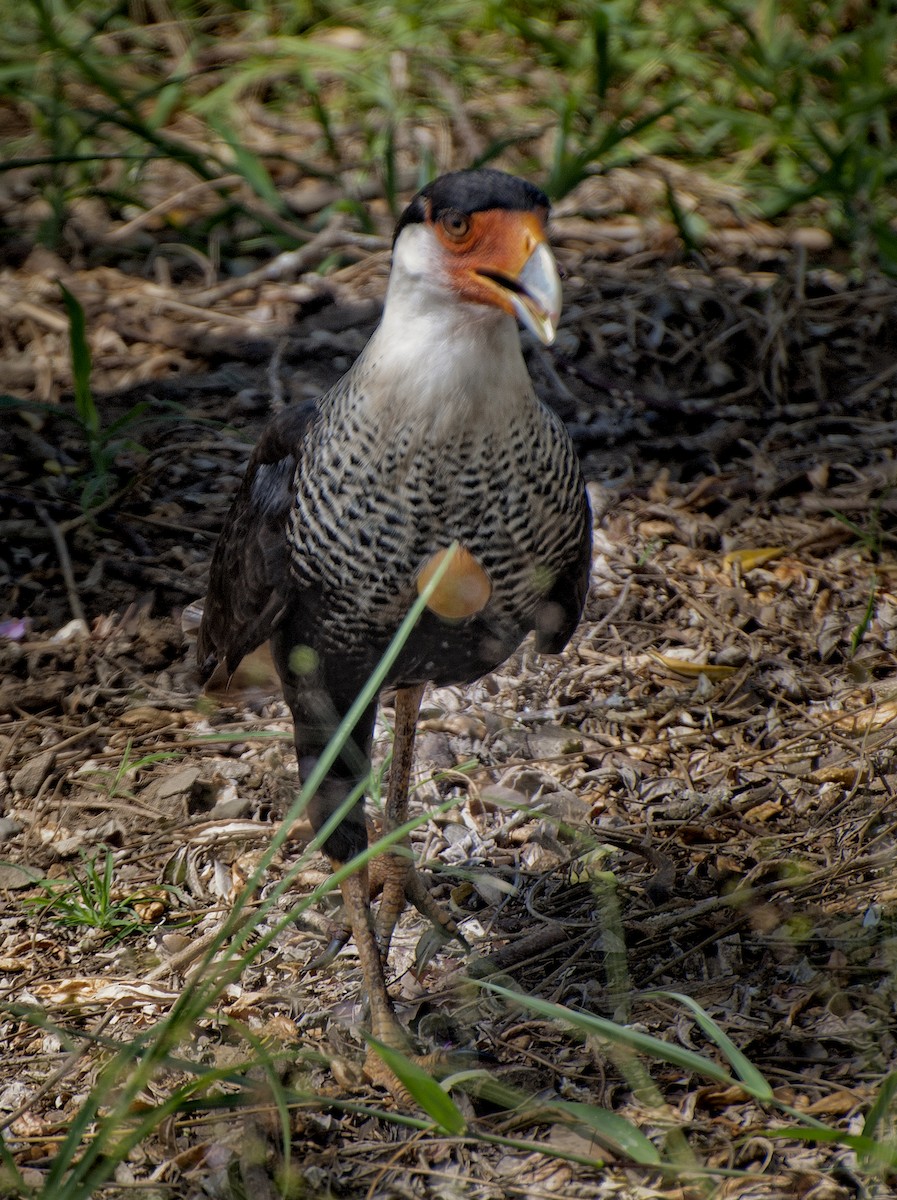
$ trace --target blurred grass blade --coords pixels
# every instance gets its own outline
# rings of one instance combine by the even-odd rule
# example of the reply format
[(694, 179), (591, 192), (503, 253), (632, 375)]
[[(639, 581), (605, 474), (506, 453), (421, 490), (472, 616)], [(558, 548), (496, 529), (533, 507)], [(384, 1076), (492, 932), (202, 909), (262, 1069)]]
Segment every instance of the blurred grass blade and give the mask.
[(671, 999), (687, 1008), (693, 1015), (700, 1027), (709, 1039), (714, 1042), (725, 1056), (740, 1079), (755, 1098), (761, 1101), (773, 1099), (773, 1089), (762, 1074), (734, 1044), (728, 1036), (697, 1002), (687, 995), (670, 991), (657, 991), (648, 993), (648, 997), (657, 996)]
[(104, 440), (109, 441), (122, 430), (132, 428), (138, 423), (142, 423), (143, 416), (151, 407), (150, 402), (141, 400), (120, 417), (107, 426), (104, 433)]
[(31, 1193), (7, 1145), (5, 1137), (0, 1137), (0, 1196), (20, 1197), (28, 1197)]
[(301, 71), (300, 77), (307, 93), (307, 101), (314, 117), (321, 131), (327, 151), (334, 165), (338, 167), (342, 165), (342, 155), (339, 142), (334, 130), (330, 114), (322, 98), (320, 90), (311, 72)]
[(690, 215), (686, 213), (680, 204), (674, 187), (669, 177), (665, 175), (664, 184), (667, 201), (672, 218), (680, 238), (687, 253), (694, 255), (699, 252), (699, 246), (693, 230), (693, 221)]
[(595, 49), (595, 90), (600, 101), (605, 102), (610, 84), (611, 71), (610, 54), (610, 20), (607, 8), (601, 6), (594, 14), (592, 24), (592, 31)]
[(870, 1108), (863, 1125), (863, 1137), (876, 1138), (879, 1128), (891, 1112), (897, 1092), (897, 1071), (892, 1071), (882, 1080), (875, 1100)]
[(69, 321), (69, 337), (76, 407), (82, 424), (89, 435), (96, 435), (99, 429), (99, 416), (91, 390), (92, 358), (86, 335), (85, 313), (81, 304), (62, 282), (58, 282)]
[(609, 1110), (584, 1102), (553, 1102), (550, 1107), (559, 1113), (571, 1115), (579, 1122), (595, 1132), (610, 1149), (623, 1154), (635, 1162), (647, 1166), (660, 1164), (662, 1160), (659, 1152), (650, 1140), (630, 1121)]
[(226, 122), (219, 118), (209, 117), (209, 123), (212, 128), (227, 144), (233, 155), (235, 169), (246, 181), (256, 194), (273, 208), (277, 213), (284, 211), (284, 203), (267, 169), (261, 159), (245, 146)]
[(399, 198), (398, 171), (396, 155), (395, 128), (391, 123), (386, 132), (385, 146), (383, 152), (383, 179), (386, 198), (393, 219), (397, 219), (400, 209)]
[[(843, 1129), (824, 1127), (803, 1127), (791, 1125), (782, 1128), (766, 1129), (764, 1136), (778, 1140), (791, 1140), (810, 1143), (843, 1146), (852, 1150), (860, 1160), (877, 1168), (886, 1167), (893, 1171), (897, 1166), (897, 1150), (894, 1146), (873, 1138), (845, 1133)], [(894, 1192), (871, 1193), (860, 1193), (866, 1195), (879, 1195), (890, 1198)], [(800, 1119), (800, 1113), (792, 1113), (796, 1118)]]
[(674, 1064), (684, 1070), (706, 1076), (730, 1087), (739, 1082), (716, 1062), (684, 1048), (603, 1018), (563, 1007), (520, 992), (516, 992), (485, 980), (473, 980), (476, 984), (552, 1020), (562, 1021), (585, 1033), (656, 1059)]
[(419, 1106), (436, 1122), (440, 1129), (454, 1136), (461, 1136), (466, 1131), (466, 1121), (456, 1104), (435, 1079), (404, 1054), (386, 1045), (369, 1035), (365, 1035), (366, 1040), (389, 1069), (399, 1080)]

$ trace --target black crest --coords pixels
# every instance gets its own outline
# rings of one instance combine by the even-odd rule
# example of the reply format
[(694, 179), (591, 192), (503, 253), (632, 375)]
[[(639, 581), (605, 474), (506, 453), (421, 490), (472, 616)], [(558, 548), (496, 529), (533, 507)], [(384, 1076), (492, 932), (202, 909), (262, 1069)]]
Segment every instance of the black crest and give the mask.
[(496, 209), (502, 209), (523, 212), (549, 208), (549, 200), (541, 190), (529, 182), (501, 171), (483, 168), (449, 173), (436, 178), (417, 193), (401, 216), (395, 230), (394, 241), (406, 225), (424, 222), (428, 216), (435, 220), (450, 209), (468, 215), (475, 212)]

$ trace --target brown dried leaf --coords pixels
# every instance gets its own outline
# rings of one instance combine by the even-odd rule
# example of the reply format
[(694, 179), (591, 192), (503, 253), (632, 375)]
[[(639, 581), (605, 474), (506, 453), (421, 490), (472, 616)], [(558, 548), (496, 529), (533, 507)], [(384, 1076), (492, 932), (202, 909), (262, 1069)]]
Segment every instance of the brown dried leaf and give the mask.
[(897, 717), (897, 699), (890, 699), (857, 712), (846, 714), (836, 722), (841, 727), (854, 734), (866, 734), (883, 728), (891, 724)]
[(139, 706), (125, 710), (118, 718), (118, 722), (128, 727), (141, 728), (147, 731), (154, 731), (169, 727), (182, 725), (184, 714), (161, 709), (150, 706)]
[(782, 807), (781, 801), (775, 800), (771, 800), (756, 806), (750, 809), (744, 814), (746, 820), (759, 823), (763, 823), (773, 818), (781, 813)]
[(176, 1000), (181, 993), (141, 982), (125, 980), (111, 982), (99, 977), (71, 977), (35, 985), (33, 989), (35, 995), (46, 1004), (62, 1008), (76, 1008), (99, 1005), (121, 1009), (143, 1009), (149, 1006), (166, 1008)]
[(856, 764), (852, 765), (834, 765), (824, 766), (812, 772), (809, 777), (810, 781), (818, 784), (833, 783), (840, 784), (846, 788), (853, 788), (869, 779), (869, 769), (864, 766)]
[(820, 1098), (812, 1103), (803, 1110), (807, 1114), (818, 1117), (825, 1116), (842, 1116), (857, 1110), (863, 1103), (858, 1096), (846, 1091), (838, 1091)]

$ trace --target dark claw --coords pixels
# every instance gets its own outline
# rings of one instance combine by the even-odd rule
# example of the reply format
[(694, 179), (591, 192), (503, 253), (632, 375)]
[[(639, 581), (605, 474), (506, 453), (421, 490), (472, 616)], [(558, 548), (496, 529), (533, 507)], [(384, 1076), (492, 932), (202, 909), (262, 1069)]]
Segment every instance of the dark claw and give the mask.
[(351, 939), (351, 930), (343, 929), (334, 934), (325, 950), (307, 963), (306, 971), (316, 971), (329, 966)]

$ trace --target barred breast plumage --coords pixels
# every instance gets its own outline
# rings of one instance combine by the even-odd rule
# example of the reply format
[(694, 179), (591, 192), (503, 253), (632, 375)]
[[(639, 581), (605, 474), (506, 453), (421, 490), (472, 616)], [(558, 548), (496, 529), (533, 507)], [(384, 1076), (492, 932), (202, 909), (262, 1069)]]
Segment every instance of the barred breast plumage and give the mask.
[(296, 499), (289, 520), (290, 564), (296, 587), (319, 595), (320, 626), (309, 639), (312, 646), (371, 664), (377, 660), (416, 597), (415, 582), (424, 562), (456, 540), (484, 567), (493, 588), (488, 606), (473, 622), (441, 628), (439, 640), (451, 653), (423, 658), (425, 638), (412, 638), (399, 672), (404, 682), (461, 683), (500, 663), (538, 623), (543, 608), (542, 649), (549, 649), (573, 618), (546, 610), (553, 583), (581, 566), (583, 527), (587, 521), (582, 480), (574, 450), (559, 418), (530, 395), (528, 405), (502, 438), (482, 435), (477, 428), (456, 430), (450, 440), (418, 439), (413, 425), (399, 423), (386, 440), (368, 415), (361, 384), (350, 376), (325, 397), (303, 440), (294, 482)]

